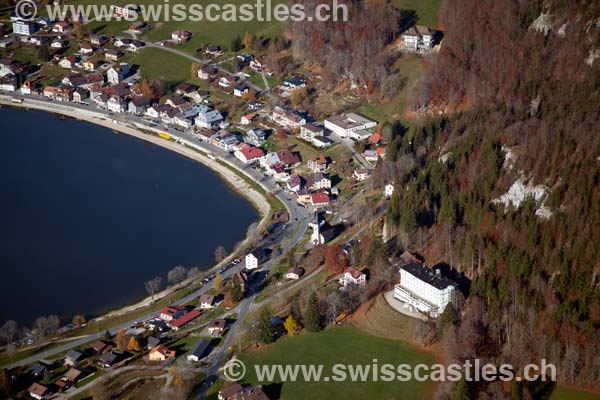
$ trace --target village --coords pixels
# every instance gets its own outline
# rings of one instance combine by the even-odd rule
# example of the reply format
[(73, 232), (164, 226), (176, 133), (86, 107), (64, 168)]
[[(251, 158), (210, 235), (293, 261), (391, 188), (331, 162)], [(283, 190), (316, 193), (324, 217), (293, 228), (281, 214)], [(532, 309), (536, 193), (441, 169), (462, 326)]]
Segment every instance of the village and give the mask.
[[(32, 101), (68, 106), (84, 114), (88, 110), (105, 115), (107, 119), (143, 130), (145, 134), (177, 143), (193, 143), (199, 150), (207, 149), (222, 158), (234, 158), (238, 166), (273, 184), (282, 192), (273, 203), (273, 216), (258, 240), (242, 254), (232, 254), (220, 268), (193, 280), (201, 283), (194, 295), (166, 304), (133, 324), (91, 334), (95, 339), (30, 363), (16, 363), (9, 373), (21, 390), (34, 399), (77, 398), (93, 389), (94, 383), (130, 371), (144, 371), (144, 379), (165, 380), (168, 387), (173, 379), (189, 380), (201, 399), (220, 382), (217, 399), (270, 399), (260, 385), (222, 384), (218, 370), (244, 343), (271, 343), (284, 336), (294, 336), (310, 318), (311, 306), (300, 312), (282, 298), (307, 288), (319, 277), (320, 292), (333, 292), (338, 299), (327, 322), (319, 320), (310, 330), (322, 329), (327, 323), (336, 325), (360, 306), (370, 290), (381, 291), (381, 273), (361, 260), (386, 243), (363, 239), (366, 220), (347, 212), (352, 206), (369, 201), (378, 205), (371, 218), (381, 218), (397, 187), (393, 181), (375, 185), (371, 177), (376, 166), (385, 159), (388, 140), (379, 121), (351, 109), (319, 119), (302, 109), (302, 99), (318, 85), (318, 80), (308, 74), (292, 72), (278, 78), (270, 68), (266, 58), (242, 48), (233, 53), (213, 44), (202, 48), (203, 62), (193, 62), (189, 79), (171, 86), (160, 80), (150, 82), (144, 78), (144, 66), (128, 62), (136, 54), (156, 46), (174, 49), (190, 41), (195, 33), (179, 28), (157, 45), (136, 38), (148, 28), (144, 22), (130, 23), (126, 36), (85, 33), (82, 21), (54, 22), (42, 17), (30, 22), (14, 18), (11, 32), (0, 41), (0, 51), (8, 54), (12, 47), (31, 46), (45, 62), (41, 65), (7, 57), (0, 59), (0, 90), (16, 105), (25, 106)], [(426, 266), (423, 257), (405, 250), (379, 257), (385, 265), (387, 283), (386, 302), (400, 314), (428, 324), (440, 317), (449, 304), (458, 310), (467, 294), (463, 276), (448, 268)], [(410, 26), (397, 41), (407, 53), (430, 53), (439, 43), (442, 33), (423, 26)], [(288, 235), (299, 236), (292, 249), (280, 245)], [(129, 11), (126, 7), (115, 5), (112, 12), (122, 16)], [(224, 60), (235, 63), (238, 73), (222, 67)]]

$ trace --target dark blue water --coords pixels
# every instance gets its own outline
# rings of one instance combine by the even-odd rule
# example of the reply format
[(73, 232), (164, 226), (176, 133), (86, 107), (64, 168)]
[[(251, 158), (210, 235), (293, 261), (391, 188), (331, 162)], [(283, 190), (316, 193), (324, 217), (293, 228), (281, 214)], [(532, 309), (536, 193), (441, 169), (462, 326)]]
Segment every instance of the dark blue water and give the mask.
[(207, 267), (213, 263), (215, 247), (222, 245), (229, 249), (245, 235), (247, 226), (258, 218), (257, 212), (246, 200), (234, 192), (209, 169), (184, 157), (154, 145), (86, 122), (63, 120), (44, 112), (2, 108), (0, 116), (0, 324), (9, 318), (27, 324), (38, 316), (52, 314), (67, 318), (77, 313), (94, 315), (139, 299), (146, 295), (143, 282), (156, 276), (164, 276), (175, 265)]

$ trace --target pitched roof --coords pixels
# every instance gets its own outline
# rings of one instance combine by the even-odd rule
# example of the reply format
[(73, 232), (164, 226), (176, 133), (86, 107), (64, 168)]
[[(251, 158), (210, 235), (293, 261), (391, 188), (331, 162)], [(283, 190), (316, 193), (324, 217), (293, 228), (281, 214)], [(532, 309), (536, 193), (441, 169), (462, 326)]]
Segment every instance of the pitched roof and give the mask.
[(318, 204), (329, 203), (330, 200), (328, 194), (325, 192), (315, 192), (310, 195), (312, 204)]
[(219, 392), (219, 396), (223, 398), (224, 399), (228, 399), (233, 396), (239, 393), (243, 390), (243, 387), (238, 383), (231, 383), (221, 389)]
[(345, 275), (347, 273), (351, 275), (354, 279), (358, 279), (363, 273), (357, 269), (353, 267), (347, 267), (344, 271)]
[(169, 322), (169, 325), (173, 327), (178, 328), (190, 322), (194, 319), (201, 315), (201, 312), (197, 310), (193, 310), (176, 319)]
[(164, 357), (169, 358), (175, 357), (176, 353), (174, 350), (169, 350), (166, 346), (162, 345), (159, 345), (151, 349), (150, 353), (155, 353), (157, 352), (163, 355)]
[(226, 320), (224, 319), (214, 319), (216, 320), (211, 320), (209, 324), (209, 328), (215, 328), (224, 329), (226, 325)]
[(29, 387), (28, 391), (32, 394), (34, 394), (41, 397), (48, 394), (49, 392), (49, 388), (36, 382)]
[(198, 339), (190, 351), (191, 356), (192, 355), (196, 355), (197, 357), (201, 357), (202, 355), (206, 350), (210, 344), (210, 341), (206, 339)]
[(82, 374), (83, 372), (80, 370), (75, 368), (71, 368), (65, 373), (64, 378), (72, 382), (76, 381)]
[(248, 160), (261, 157), (264, 155), (264, 152), (259, 148), (253, 146), (245, 145), (241, 150), (241, 152), (244, 156)]
[(207, 293), (205, 293), (200, 296), (200, 301), (201, 305), (203, 303), (213, 304), (215, 296), (211, 295)]

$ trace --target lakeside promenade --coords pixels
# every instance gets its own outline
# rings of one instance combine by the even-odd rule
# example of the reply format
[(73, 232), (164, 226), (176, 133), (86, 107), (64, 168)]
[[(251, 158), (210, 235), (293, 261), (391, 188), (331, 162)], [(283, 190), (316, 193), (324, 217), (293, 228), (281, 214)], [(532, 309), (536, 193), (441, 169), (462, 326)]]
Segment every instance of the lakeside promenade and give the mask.
[[(280, 187), (274, 180), (264, 177), (260, 172), (245, 165), (231, 155), (213, 146), (202, 143), (189, 132), (178, 132), (165, 127), (158, 128), (150, 125), (140, 117), (126, 115), (112, 115), (105, 111), (69, 103), (62, 103), (26, 96), (16, 95), (12, 96), (0, 95), (0, 104), (15, 107), (40, 110), (63, 115), (95, 124), (130, 135), (176, 152), (199, 162), (211, 169), (218, 174), (237, 191), (250, 200), (261, 213), (262, 218), (260, 224), (262, 228), (269, 220), (271, 205), (265, 196), (251, 186), (237, 174), (243, 175), (260, 186), (264, 191), (278, 198), (288, 211), (291, 221), (298, 225), (291, 236), (281, 235), (274, 243), (290, 249), (301, 241), (308, 227), (310, 211), (294, 202)], [(97, 334), (90, 334), (4, 366), (10, 368), (26, 365), (82, 345), (97, 338)], [(173, 304), (185, 304), (214, 287), (212, 281)], [(145, 315), (109, 328), (110, 334), (115, 334), (119, 329), (129, 327), (138, 321), (155, 316), (156, 310)], [(121, 314), (152, 303), (147, 299), (132, 306), (110, 313), (111, 315)], [(154, 135), (141, 132), (143, 130), (159, 133), (166, 133), (174, 140), (167, 140)], [(228, 270), (224, 275), (225, 279), (240, 270), (243, 266)], [(271, 260), (263, 269), (268, 270), (276, 264), (278, 257)], [(22, 103), (13, 103), (14, 98), (21, 99)], [(244, 242), (246, 246), (252, 238), (247, 237)], [(96, 320), (107, 318), (103, 316)], [(226, 163), (231, 169), (222, 164)]]

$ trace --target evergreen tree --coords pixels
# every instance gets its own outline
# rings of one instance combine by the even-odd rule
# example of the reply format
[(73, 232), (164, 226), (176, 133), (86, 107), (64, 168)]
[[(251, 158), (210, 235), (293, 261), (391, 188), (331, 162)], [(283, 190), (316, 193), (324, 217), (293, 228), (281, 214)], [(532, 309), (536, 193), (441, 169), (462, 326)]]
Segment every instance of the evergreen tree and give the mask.
[(300, 305), (299, 301), (298, 296), (294, 296), (291, 303), (290, 310), (290, 314), (294, 319), (294, 320), (300, 324), (302, 324), (302, 317)]
[(230, 48), (231, 51), (234, 52), (241, 50), (242, 46), (242, 40), (239, 34), (232, 40), (232, 42)]
[(104, 341), (110, 341), (112, 340), (112, 336), (108, 330), (107, 329), (104, 333), (103, 338)]
[(454, 399), (457, 400), (470, 400), (471, 398), (469, 386), (469, 384), (466, 380), (464, 376), (457, 382), (457, 383), (455, 387), (454, 394)]
[(305, 327), (310, 331), (315, 332), (322, 330), (322, 323), (318, 305), (318, 300), (316, 292), (313, 292), (310, 297), (305, 311), (303, 319), (305, 323)]
[(445, 308), (440, 317), (438, 331), (440, 336), (442, 335), (447, 325), (450, 324), (454, 325), (458, 323), (459, 319), (458, 315), (455, 308), (451, 302)]
[(244, 294), (240, 280), (240, 279), (236, 273), (233, 278), (231, 284), (230, 293), (231, 297), (234, 302), (238, 302), (242, 300), (244, 298)]
[(259, 341), (264, 344), (269, 344), (274, 342), (276, 337), (275, 332), (272, 326), (271, 319), (271, 311), (266, 307), (262, 309), (259, 319), (257, 332)]

